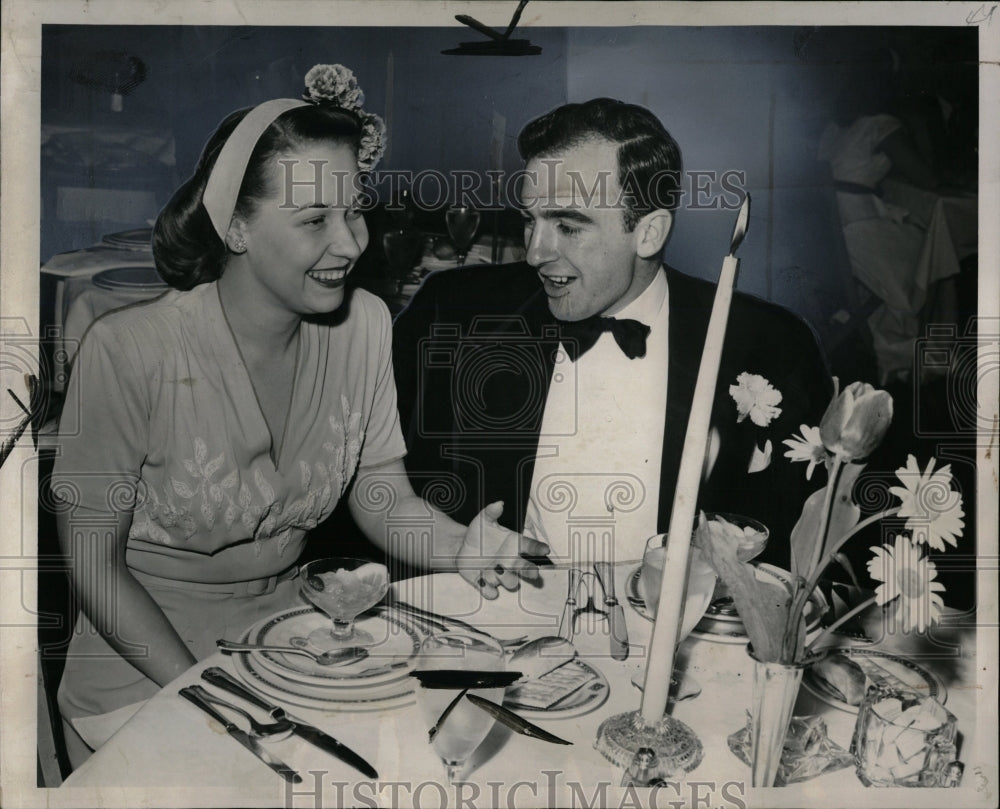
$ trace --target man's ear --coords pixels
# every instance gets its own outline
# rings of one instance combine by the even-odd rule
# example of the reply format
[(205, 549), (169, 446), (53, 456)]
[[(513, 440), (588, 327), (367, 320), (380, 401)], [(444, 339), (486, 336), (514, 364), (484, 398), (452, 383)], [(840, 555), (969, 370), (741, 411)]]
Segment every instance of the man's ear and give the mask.
[(655, 258), (661, 253), (671, 229), (674, 215), (669, 211), (664, 209), (657, 209), (648, 213), (640, 219), (634, 230), (636, 237), (636, 254), (641, 258)]

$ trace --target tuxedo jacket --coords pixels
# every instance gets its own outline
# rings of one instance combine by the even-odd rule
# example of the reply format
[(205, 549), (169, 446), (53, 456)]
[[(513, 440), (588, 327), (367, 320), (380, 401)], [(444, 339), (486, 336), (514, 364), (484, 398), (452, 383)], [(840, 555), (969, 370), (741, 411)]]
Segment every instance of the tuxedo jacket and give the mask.
[[(416, 491), (459, 521), (468, 522), (483, 506), (501, 499), (506, 504), (501, 522), (517, 532), (523, 528), (543, 413), (561, 334), (535, 271), (524, 263), (443, 271), (429, 275), (394, 324), (393, 353), (401, 422), (408, 449), (407, 468)], [(782, 441), (798, 433), (801, 424), (817, 426), (832, 394), (832, 380), (814, 334), (804, 321), (780, 306), (737, 292), (732, 302), (710, 422), (718, 436), (718, 457), (699, 489), (698, 508), (754, 516), (770, 528), (772, 541), (762, 558), (787, 567), (789, 534), (808, 494), (823, 484), (820, 475), (810, 484), (805, 479), (806, 464), (786, 460)], [(667, 268), (669, 315), (667, 396), (658, 506), (658, 532), (667, 532), (689, 413), (716, 286)], [(728, 390), (742, 371), (761, 375), (782, 393), (781, 415), (761, 428), (748, 418), (738, 423), (736, 405)], [(771, 441), (771, 463), (765, 470), (749, 473), (750, 460)]]

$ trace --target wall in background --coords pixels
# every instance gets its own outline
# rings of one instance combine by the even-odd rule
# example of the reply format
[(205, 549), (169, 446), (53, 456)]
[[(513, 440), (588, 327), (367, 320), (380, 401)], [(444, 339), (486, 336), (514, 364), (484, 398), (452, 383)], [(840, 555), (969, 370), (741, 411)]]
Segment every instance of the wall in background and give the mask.
[[(166, 172), (150, 176), (160, 204), (190, 171), (209, 132), (228, 111), (271, 97), (300, 94), (303, 71), (316, 62), (341, 62), (353, 68), (367, 95), (366, 108), (384, 115), (391, 125), (392, 143), (381, 170), (485, 170), (496, 167), (495, 134), (504, 131), (499, 166), (509, 172), (521, 167), (514, 140), (523, 123), (561, 103), (605, 94), (646, 105), (661, 117), (681, 145), (687, 170), (744, 172), (753, 203), (750, 234), (742, 249), (741, 288), (786, 304), (821, 327), (843, 303), (848, 277), (826, 169), (815, 157), (817, 140), (837, 104), (860, 89), (871, 54), (891, 44), (904, 64), (920, 61), (927, 84), (953, 63), (956, 37), (975, 58), (975, 30), (914, 33), (914, 29), (718, 28), (600, 28), (532, 29), (525, 34), (544, 49), (540, 57), (445, 57), (439, 51), (476, 35), (461, 28), (257, 28), (214, 26), (46, 26), (43, 33), (42, 126), (167, 132), (173, 144)], [(716, 278), (733, 226), (734, 211), (686, 205), (679, 213), (666, 256), (671, 264), (694, 275)], [(72, 75), (101, 51), (123, 49), (143, 59), (148, 78), (125, 98), (121, 112), (111, 111), (109, 92), (74, 82)], [(95, 242), (112, 226), (140, 226), (144, 221), (118, 222), (97, 218), (65, 228), (51, 216), (43, 218), (42, 257)], [(53, 157), (42, 150), (43, 185)], [(96, 185), (104, 181), (99, 168), (89, 176)], [(944, 43), (937, 52), (926, 43)]]

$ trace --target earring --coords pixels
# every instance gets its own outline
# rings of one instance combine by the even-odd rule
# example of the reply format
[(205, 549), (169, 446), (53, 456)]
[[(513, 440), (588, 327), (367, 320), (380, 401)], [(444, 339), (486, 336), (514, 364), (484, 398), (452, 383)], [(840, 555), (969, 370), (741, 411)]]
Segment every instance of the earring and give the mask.
[(247, 249), (247, 245), (243, 236), (236, 236), (231, 239), (230, 249), (235, 253), (240, 254), (244, 253)]

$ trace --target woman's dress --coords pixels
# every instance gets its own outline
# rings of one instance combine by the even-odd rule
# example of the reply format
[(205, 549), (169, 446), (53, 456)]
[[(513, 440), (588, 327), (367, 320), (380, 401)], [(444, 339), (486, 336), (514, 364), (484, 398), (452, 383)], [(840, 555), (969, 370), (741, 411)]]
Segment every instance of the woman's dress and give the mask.
[[(215, 282), (110, 313), (92, 324), (77, 355), (60, 426), (60, 447), (52, 480), (53, 502), (84, 507), (73, 516), (74, 554), (96, 547), (87, 537), (114, 528), (117, 512), (134, 509), (125, 552), (128, 568), (153, 596), (197, 660), (214, 653), (216, 638), (236, 638), (257, 619), (296, 602), (295, 564), (308, 532), (330, 514), (360, 466), (371, 467), (402, 457), (406, 452), (399, 425), (391, 360), (391, 323), (385, 306), (371, 294), (355, 289), (342, 309), (323, 322), (302, 322), (298, 335), (297, 364), (289, 411), (280, 446), (272, 446), (271, 435), (222, 308)], [(59, 695), (60, 712), (70, 720), (107, 713), (151, 697), (159, 688), (110, 647), (81, 612), (69, 648)], [(144, 638), (123, 638), (142, 656)]]

